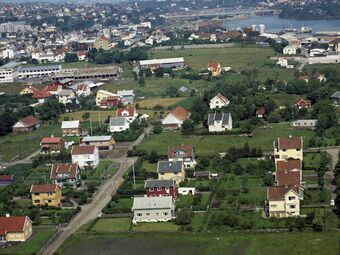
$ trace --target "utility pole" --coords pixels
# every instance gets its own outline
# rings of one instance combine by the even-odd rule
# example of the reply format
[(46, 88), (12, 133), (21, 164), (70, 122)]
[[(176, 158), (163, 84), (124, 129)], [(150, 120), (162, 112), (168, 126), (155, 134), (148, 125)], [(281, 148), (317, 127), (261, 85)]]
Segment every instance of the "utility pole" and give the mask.
[(135, 174), (134, 161), (132, 166), (133, 168), (133, 179), (134, 187), (134, 191), (136, 188), (135, 178)]
[(92, 137), (92, 121), (90, 116), (90, 131)]

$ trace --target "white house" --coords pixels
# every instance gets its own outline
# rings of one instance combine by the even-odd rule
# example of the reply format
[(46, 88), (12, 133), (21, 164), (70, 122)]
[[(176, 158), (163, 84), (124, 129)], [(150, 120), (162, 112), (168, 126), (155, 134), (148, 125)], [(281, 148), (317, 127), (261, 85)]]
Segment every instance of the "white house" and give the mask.
[(224, 107), (227, 107), (230, 103), (228, 99), (222, 95), (221, 94), (217, 94), (216, 96), (211, 99), (209, 105), (211, 110), (212, 109)]
[(178, 106), (173, 110), (162, 120), (162, 124), (164, 128), (170, 128), (174, 129), (181, 128), (182, 125), (185, 120), (189, 119), (190, 115), (190, 111), (189, 113), (187, 110), (180, 106)]
[(293, 44), (295, 45), (290, 45), (286, 46), (283, 50), (283, 54), (286, 55), (295, 55), (297, 54), (297, 50), (301, 47), (298, 45), (297, 45)]
[(89, 167), (92, 168), (96, 168), (99, 164), (99, 152), (97, 147), (95, 146), (73, 146), (71, 150), (72, 162), (73, 163), (77, 163), (81, 169)]
[(137, 224), (139, 222), (164, 222), (169, 221), (175, 218), (175, 204), (173, 200), (172, 196), (154, 196), (152, 197), (134, 197), (133, 203), (132, 210), (134, 214), (133, 220), (133, 224)]
[(126, 118), (126, 120), (130, 123), (132, 123), (136, 119), (138, 115), (134, 107), (130, 107), (126, 108), (117, 108), (116, 113), (116, 117), (122, 117)]
[(285, 68), (290, 69), (294, 68), (294, 65), (290, 65), (288, 64), (288, 60), (284, 58), (279, 58), (279, 60), (276, 64), (280, 66), (281, 68)]
[(86, 97), (91, 95), (91, 90), (90, 86), (86, 85), (88, 84), (82, 83), (81, 84), (77, 84), (75, 90), (76, 95), (79, 96)]
[(178, 190), (178, 194), (183, 195), (195, 195), (196, 193), (196, 188), (194, 187), (179, 187)]
[(232, 118), (230, 113), (220, 112), (216, 112), (214, 113), (210, 113), (208, 116), (208, 124), (209, 132), (223, 132), (227, 130), (232, 130)]
[(71, 90), (61, 90), (58, 95), (58, 99), (59, 103), (61, 103), (65, 105), (69, 103), (74, 103), (76, 102), (76, 98), (75, 93)]
[(184, 167), (187, 168), (192, 168), (196, 165), (195, 154), (195, 150), (193, 146), (191, 145), (183, 145), (179, 146), (169, 146), (168, 149), (168, 160), (171, 161), (183, 161)]
[(122, 132), (130, 128), (130, 124), (126, 118), (124, 117), (111, 117), (110, 120), (109, 124), (108, 131), (112, 133), (117, 132)]

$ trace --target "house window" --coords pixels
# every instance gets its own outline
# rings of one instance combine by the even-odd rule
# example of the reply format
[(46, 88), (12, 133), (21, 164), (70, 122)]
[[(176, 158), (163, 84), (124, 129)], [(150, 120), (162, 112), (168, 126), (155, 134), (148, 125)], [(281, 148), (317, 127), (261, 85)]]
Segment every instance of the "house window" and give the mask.
[(142, 216), (142, 213), (137, 213), (137, 216), (140, 217)]
[(150, 216), (150, 213), (146, 213), (146, 216)]
[(297, 149), (295, 150), (297, 151), (301, 151), (301, 149), (299, 148)]
[(149, 188), (149, 191), (153, 192), (154, 190), (154, 188)]
[(296, 205), (290, 205), (289, 208), (291, 209), (295, 209), (296, 207)]
[(163, 215), (166, 216), (168, 215), (168, 212), (164, 212)]
[(34, 200), (34, 203), (40, 203), (40, 200)]
[(295, 196), (289, 196), (288, 199), (291, 200), (295, 200)]
[(286, 152), (286, 149), (283, 149), (283, 152)]
[(156, 216), (160, 216), (159, 215), (158, 211), (157, 213), (155, 213)]
[(270, 207), (275, 208), (278, 206), (276, 205), (270, 205)]
[(162, 189), (163, 188), (159, 187), (158, 186), (157, 191), (162, 191)]

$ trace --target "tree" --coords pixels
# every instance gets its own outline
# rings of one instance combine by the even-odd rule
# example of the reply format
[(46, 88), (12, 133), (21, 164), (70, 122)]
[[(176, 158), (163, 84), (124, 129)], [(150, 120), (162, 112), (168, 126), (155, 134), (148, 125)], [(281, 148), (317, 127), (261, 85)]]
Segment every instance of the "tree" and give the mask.
[(6, 112), (0, 115), (0, 136), (3, 136), (11, 132), (13, 126), (17, 120), (17, 119), (14, 114)]
[(179, 210), (175, 219), (175, 224), (180, 225), (187, 225), (191, 223), (191, 218), (192, 214), (189, 208), (185, 207)]
[(75, 53), (66, 53), (64, 59), (65, 62), (75, 62), (79, 60), (78, 55)]
[(153, 133), (158, 134), (162, 133), (163, 129), (163, 128), (161, 123), (156, 123), (158, 124), (155, 124), (153, 129)]
[(189, 120), (185, 120), (182, 125), (182, 132), (184, 135), (188, 135), (193, 134), (195, 130), (195, 126), (192, 120), (188, 119)]
[(144, 87), (145, 83), (145, 77), (141, 76), (143, 77), (139, 77), (138, 82), (141, 87)]
[(56, 99), (50, 99), (42, 105), (38, 107), (37, 106), (37, 111), (41, 120), (53, 120), (57, 119), (60, 115), (61, 114), (65, 112), (65, 106), (57, 101)]
[(84, 120), (86, 120), (90, 119), (90, 113), (89, 112), (85, 112), (82, 116), (83, 121)]
[(152, 150), (149, 157), (149, 162), (152, 163), (157, 163), (159, 158), (158, 153), (154, 150)]
[(272, 123), (276, 123), (280, 122), (281, 117), (279, 113), (277, 112), (271, 112), (268, 117), (268, 122)]
[(270, 174), (266, 174), (263, 178), (264, 185), (267, 186), (273, 186), (274, 182), (274, 179), (272, 175)]
[(166, 89), (165, 93), (167, 93), (165, 94), (171, 97), (177, 97), (178, 95), (178, 89), (176, 87), (172, 86), (168, 86)]

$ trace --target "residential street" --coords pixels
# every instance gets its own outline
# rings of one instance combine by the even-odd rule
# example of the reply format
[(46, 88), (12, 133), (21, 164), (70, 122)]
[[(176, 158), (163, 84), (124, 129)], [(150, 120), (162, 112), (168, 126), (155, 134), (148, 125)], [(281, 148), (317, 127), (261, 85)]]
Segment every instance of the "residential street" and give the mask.
[[(112, 160), (113, 163), (118, 163), (120, 166), (118, 170), (114, 176), (108, 181), (101, 186), (100, 186), (95, 195), (90, 203), (83, 206), (81, 211), (74, 217), (66, 227), (59, 229), (60, 234), (52, 241), (47, 243), (45, 247), (38, 254), (45, 255), (50, 255), (56, 252), (59, 247), (74, 233), (82, 226), (88, 223), (96, 218), (100, 214), (102, 210), (111, 199), (112, 196), (118, 189), (123, 182), (124, 181), (123, 176), (131, 165), (135, 162), (137, 158), (129, 158), (125, 156), (121, 157), (122, 158)], [(130, 145), (130, 149), (134, 146), (138, 145), (142, 142), (144, 138), (146, 133), (148, 134), (152, 129), (152, 127), (148, 127), (145, 131), (134, 143)]]

